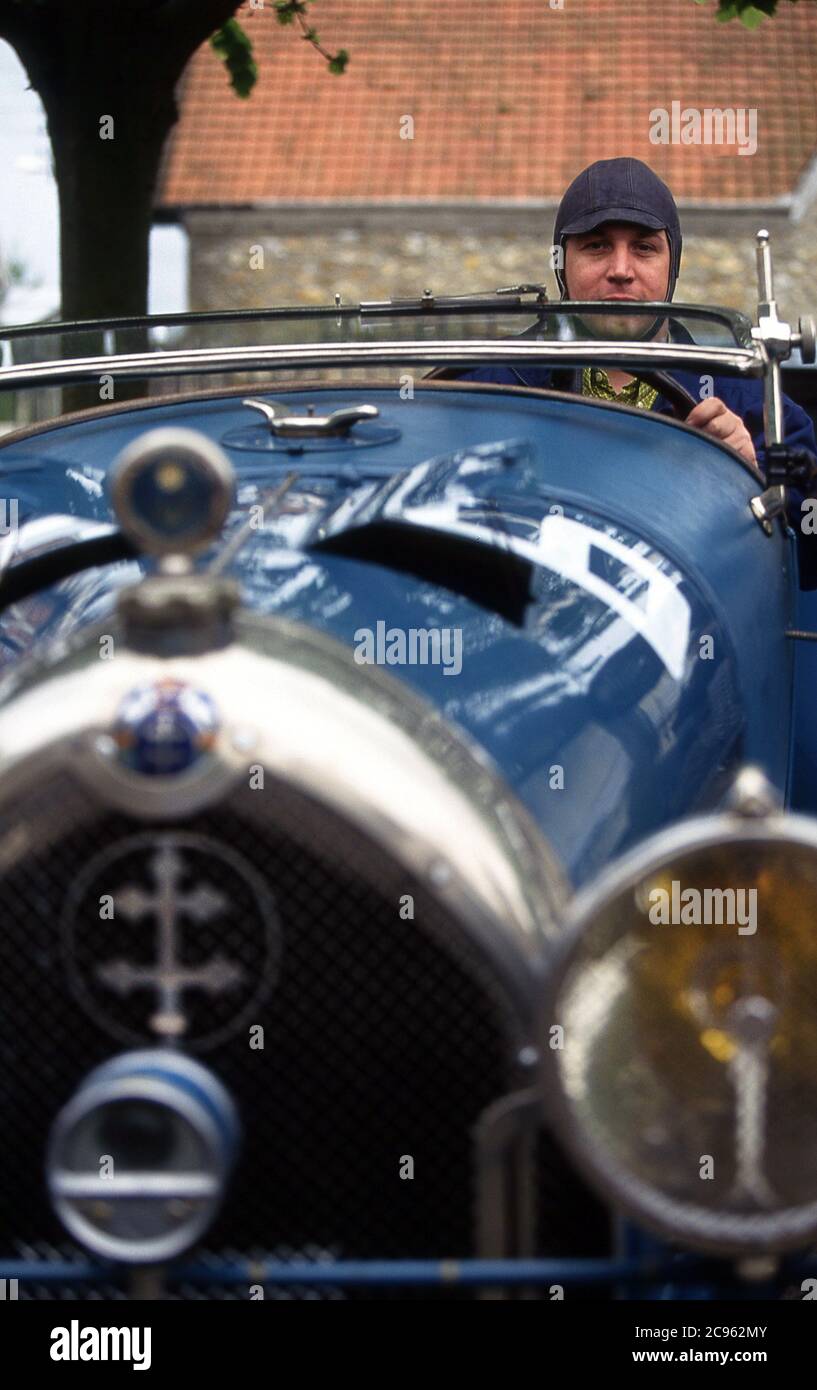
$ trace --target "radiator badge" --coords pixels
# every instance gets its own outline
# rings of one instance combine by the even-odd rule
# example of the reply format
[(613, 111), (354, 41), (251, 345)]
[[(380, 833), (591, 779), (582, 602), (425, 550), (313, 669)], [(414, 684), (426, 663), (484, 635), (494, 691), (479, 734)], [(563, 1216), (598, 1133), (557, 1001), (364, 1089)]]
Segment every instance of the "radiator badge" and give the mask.
[(164, 1040), (183, 1037), (186, 1047), (203, 1048), (217, 1044), (252, 1019), (276, 980), (281, 939), (276, 909), (265, 884), (243, 855), (208, 837), (187, 832), (134, 835), (97, 854), (75, 881), (62, 918), (69, 978), (81, 1006), (105, 1031), (125, 1041), (144, 1043), (147, 1034)]
[(216, 706), (208, 695), (178, 680), (167, 678), (132, 689), (124, 698), (117, 715), (113, 735), (122, 762), (134, 770), (147, 775), (172, 775), (185, 771), (214, 746), (219, 724)]

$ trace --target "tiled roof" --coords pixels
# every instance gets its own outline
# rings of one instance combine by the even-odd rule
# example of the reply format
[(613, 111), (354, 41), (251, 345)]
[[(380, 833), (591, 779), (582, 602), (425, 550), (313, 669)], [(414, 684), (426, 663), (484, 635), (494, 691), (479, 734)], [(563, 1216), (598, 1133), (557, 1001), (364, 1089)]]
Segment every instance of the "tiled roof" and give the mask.
[[(248, 101), (232, 93), (222, 64), (208, 44), (193, 56), (180, 90), (182, 116), (167, 148), (157, 202), (162, 206), (254, 204), (296, 200), (540, 199), (559, 194), (579, 169), (596, 158), (632, 153), (648, 161), (682, 200), (764, 202), (791, 192), (817, 148), (817, 4), (799, 0), (753, 32), (714, 20), (714, 8), (683, 0), (564, 0), (564, 9), (551, 9), (547, 0), (314, 0), (309, 15), (327, 49), (347, 48), (352, 58), (344, 76), (333, 76), (296, 29), (278, 25), (269, 0), (262, 10), (246, 8), (238, 15), (252, 39), (261, 77)], [(649, 112), (675, 102), (694, 108), (754, 108), (757, 112), (757, 152), (741, 156), (736, 145), (651, 144)], [(414, 139), (399, 138), (403, 116), (414, 118)]]

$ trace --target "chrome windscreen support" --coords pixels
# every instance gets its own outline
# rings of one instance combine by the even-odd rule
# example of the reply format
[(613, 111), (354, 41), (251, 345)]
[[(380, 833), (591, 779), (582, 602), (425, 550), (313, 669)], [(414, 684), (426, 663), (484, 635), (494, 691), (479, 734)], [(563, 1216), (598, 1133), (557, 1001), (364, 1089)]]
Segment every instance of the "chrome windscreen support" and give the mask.
[(773, 273), (769, 232), (761, 228), (756, 237), (756, 251), (759, 301), (757, 336), (767, 353), (768, 363), (764, 378), (764, 426), (767, 445), (783, 442), (784, 433), (780, 360), (791, 355), (792, 337), (790, 326), (779, 318), (773, 285)]
[(781, 376), (781, 362), (789, 358), (794, 348), (799, 348), (802, 362), (809, 365), (815, 361), (815, 324), (811, 317), (806, 316), (799, 319), (797, 332), (793, 332), (789, 324), (780, 319), (774, 294), (772, 262), (769, 231), (762, 229), (757, 233), (756, 248), (759, 302), (757, 327), (752, 329), (752, 336), (759, 346), (764, 365), (764, 428), (766, 444), (766, 470), (768, 486), (763, 493), (751, 499), (751, 510), (766, 534), (771, 536), (776, 515), (785, 523), (789, 487), (793, 484), (809, 488), (814, 486), (815, 464), (809, 450), (786, 448), (784, 437), (785, 433)]
[[(760, 345), (764, 363), (764, 431), (767, 448), (784, 443), (784, 427), (780, 362), (791, 355), (793, 340), (790, 325), (779, 318), (774, 294), (772, 262), (769, 231), (760, 229), (756, 238), (756, 250), (758, 289), (758, 322), (751, 335)], [(772, 535), (774, 516), (785, 517), (787, 498), (785, 484), (776, 481), (761, 494), (751, 499), (751, 510), (767, 535)]]

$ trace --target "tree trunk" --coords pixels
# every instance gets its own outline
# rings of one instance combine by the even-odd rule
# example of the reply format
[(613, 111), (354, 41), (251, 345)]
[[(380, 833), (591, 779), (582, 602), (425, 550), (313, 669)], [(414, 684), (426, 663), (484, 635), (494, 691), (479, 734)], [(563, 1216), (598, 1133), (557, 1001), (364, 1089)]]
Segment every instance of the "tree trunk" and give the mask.
[[(239, 7), (239, 0), (63, 0), (49, 0), (35, 6), (0, 0), (0, 32), (15, 48), (43, 102), (52, 146), (60, 209), (61, 316), (64, 320), (147, 313), (149, 235), (154, 195), (164, 143), (177, 118), (175, 88), (186, 62), (198, 46)], [(86, 355), (100, 347), (87, 336), (64, 346), (71, 355)], [(119, 383), (116, 397), (133, 394)]]
[[(177, 117), (172, 82), (145, 82), (138, 34), (120, 34), (118, 47), (106, 46), (104, 73), (98, 45), (80, 46), (68, 66), (70, 89), (66, 90), (66, 70), (60, 70), (38, 86), (47, 117), (57, 179), (60, 217), (61, 318), (68, 320), (147, 313), (149, 246), (153, 199), (164, 143)], [(103, 341), (96, 335), (66, 336), (61, 349), (64, 356), (85, 356), (102, 351)], [(63, 410), (81, 408), (100, 403), (100, 386), (67, 388), (63, 393)], [(130, 332), (117, 338), (117, 351), (135, 351), (145, 346), (145, 334)], [(118, 400), (143, 395), (145, 383), (116, 381), (115, 396)]]
[[(123, 72), (119, 97), (100, 110), (99, 95), (67, 109), (59, 97), (43, 91), (55, 162), (59, 199), (61, 238), (61, 317), (69, 319), (145, 313), (147, 309), (149, 236), (152, 217), (152, 202), (163, 146), (176, 117), (172, 98), (159, 110), (146, 97), (138, 82)], [(107, 117), (112, 125), (114, 138), (99, 138)]]

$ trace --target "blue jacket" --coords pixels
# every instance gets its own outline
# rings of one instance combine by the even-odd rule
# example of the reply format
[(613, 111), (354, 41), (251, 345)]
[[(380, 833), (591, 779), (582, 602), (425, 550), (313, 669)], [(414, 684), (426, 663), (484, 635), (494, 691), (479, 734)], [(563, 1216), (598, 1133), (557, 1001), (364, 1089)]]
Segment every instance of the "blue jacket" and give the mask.
[[(763, 386), (761, 380), (721, 376), (715, 376), (707, 394), (721, 399), (727, 407), (742, 419), (752, 437), (758, 462), (764, 469), (765, 457), (763, 422)], [(555, 389), (581, 394), (581, 369), (558, 369), (521, 364), (513, 368), (501, 365), (480, 367), (458, 373), (458, 379), (513, 385), (524, 385), (539, 389)], [(808, 447), (817, 457), (817, 441), (813, 424), (804, 410), (789, 398), (783, 396), (785, 440), (788, 445)], [(702, 375), (670, 368), (667, 372), (697, 400), (704, 399), (701, 393)], [(676, 414), (665, 398), (659, 396), (652, 408), (661, 413), (672, 415)]]

